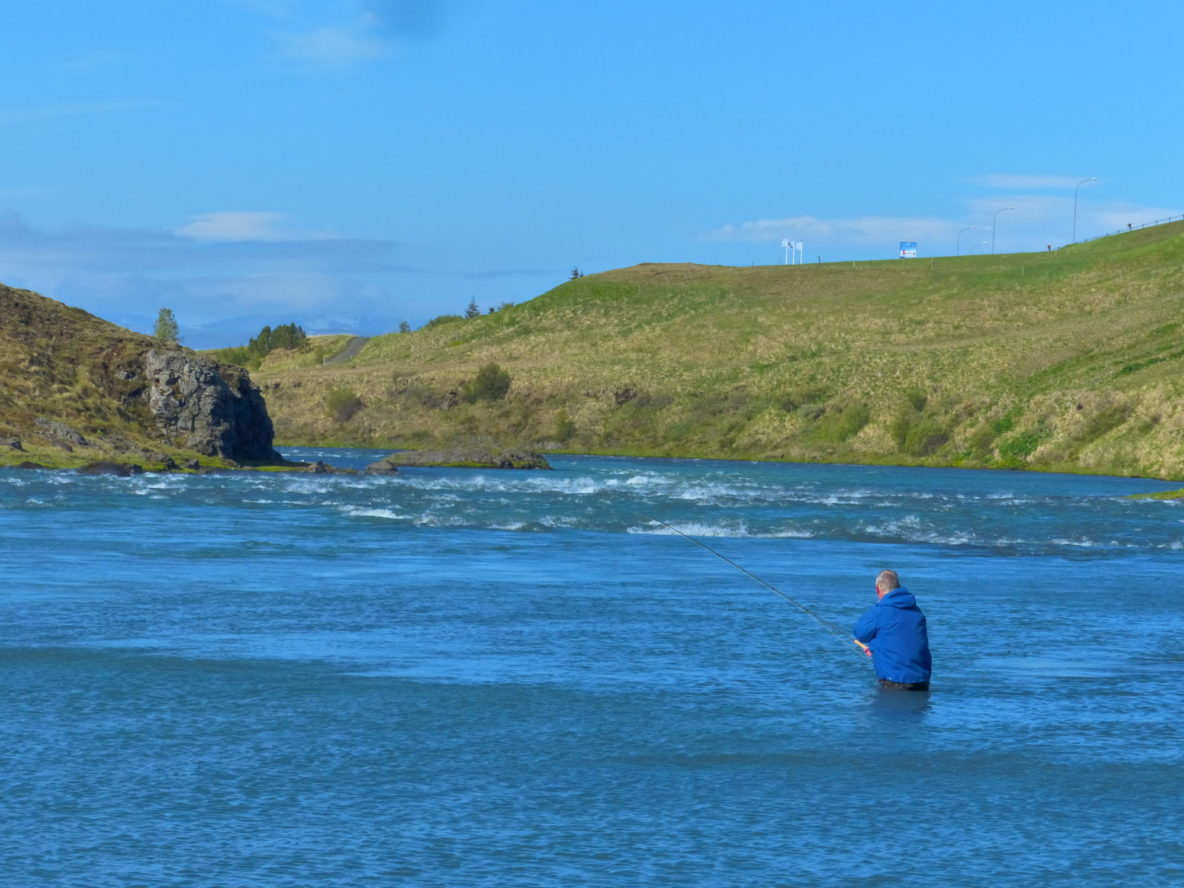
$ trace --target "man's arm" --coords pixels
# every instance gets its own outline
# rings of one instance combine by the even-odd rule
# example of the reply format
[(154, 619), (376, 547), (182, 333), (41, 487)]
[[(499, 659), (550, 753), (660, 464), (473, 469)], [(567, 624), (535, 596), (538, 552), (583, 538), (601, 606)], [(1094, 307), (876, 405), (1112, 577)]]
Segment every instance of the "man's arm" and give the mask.
[(857, 642), (863, 647), (876, 636), (878, 628), (876, 618), (876, 610), (873, 606), (857, 620), (852, 629), (852, 634)]

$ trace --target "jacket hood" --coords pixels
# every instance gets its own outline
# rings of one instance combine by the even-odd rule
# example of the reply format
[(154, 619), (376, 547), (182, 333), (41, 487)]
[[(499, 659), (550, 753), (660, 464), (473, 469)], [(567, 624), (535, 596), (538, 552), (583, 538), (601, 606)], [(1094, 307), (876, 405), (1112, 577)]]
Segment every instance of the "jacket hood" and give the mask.
[(895, 607), (905, 609), (915, 607), (916, 603), (915, 596), (910, 593), (907, 588), (902, 586), (893, 590), (877, 601), (877, 605)]

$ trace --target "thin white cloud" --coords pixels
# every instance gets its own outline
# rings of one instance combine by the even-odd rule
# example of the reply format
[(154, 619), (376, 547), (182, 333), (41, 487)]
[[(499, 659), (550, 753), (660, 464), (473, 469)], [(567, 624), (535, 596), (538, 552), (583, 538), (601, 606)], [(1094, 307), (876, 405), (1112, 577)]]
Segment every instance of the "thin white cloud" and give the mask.
[(0, 124), (10, 124), (27, 123), (44, 119), (125, 113), (164, 107), (169, 103), (156, 100), (111, 100), (107, 101), (81, 102), (31, 108), (0, 110)]
[(860, 246), (943, 235), (956, 228), (958, 223), (952, 220), (929, 217), (892, 217), (870, 216), (834, 219), (822, 219), (811, 215), (770, 219), (762, 219), (719, 227), (702, 235), (702, 240), (756, 243), (777, 243), (785, 238), (855, 244)]
[(1163, 222), (1169, 219), (1180, 219), (1184, 214), (1184, 207), (1153, 207), (1118, 201), (1110, 201), (1098, 204), (1091, 203), (1084, 206), (1084, 217), (1093, 228), (1090, 232), (1090, 236), (1124, 230), (1129, 226), (1136, 227)]
[(393, 263), (396, 245), (388, 241), (336, 238), (262, 238), (258, 235), (282, 234), (283, 214), (264, 214), (251, 225), (249, 219), (239, 218), (240, 227), (234, 232), (220, 214), (208, 214), (205, 230), (198, 223), (198, 237), (163, 230), (90, 227), (51, 231), (31, 227), (19, 215), (0, 215), (0, 263), (5, 283), (32, 289), (109, 317), (172, 293), (191, 301), (193, 314), (217, 313), (220, 293), (245, 312), (254, 306), (277, 307), (292, 297), (303, 307), (331, 308), (343, 293), (362, 293), (369, 280), (413, 270)]
[(1006, 206), (1013, 206), (1014, 224), (1036, 227), (1071, 223), (1076, 208), (1079, 227), (1083, 224), (1116, 231), (1128, 224), (1139, 225), (1180, 215), (1182, 209), (1144, 205), (1123, 201), (1099, 201), (1095, 199), (1096, 193), (1088, 195), (1083, 191), (1075, 202), (1072, 195), (1044, 195), (1016, 194), (990, 199), (978, 198), (967, 203), (970, 218), (985, 218), (989, 221)]
[(944, 255), (968, 250), (985, 240), (1000, 252), (1038, 251), (1083, 239), (1120, 232), (1129, 228), (1179, 218), (1184, 211), (1181, 207), (1150, 206), (1120, 201), (1096, 201), (1097, 192), (1081, 190), (1075, 202), (1073, 194), (1036, 194), (1017, 191), (992, 197), (979, 197), (965, 202), (966, 213), (960, 218), (871, 216), (828, 219), (805, 215), (780, 218), (769, 218), (724, 225), (700, 236), (703, 241), (768, 245), (780, 244), (783, 239), (799, 240), (831, 257), (867, 255), (871, 250), (887, 251), (901, 241), (918, 241), (927, 255)]
[(281, 63), (311, 72), (344, 72), (362, 64), (386, 57), (391, 51), (391, 47), (364, 19), (352, 23), (328, 25), (300, 31), (289, 31), (276, 36), (278, 49), (274, 58)]
[(1084, 182), (1093, 177), (1076, 176), (1014, 175), (1004, 174), (992, 174), (979, 177), (972, 180), (981, 185), (996, 189), (1029, 191), (1034, 190), (1072, 190), (1080, 184), (1085, 187)]
[(300, 232), (290, 227), (288, 214), (272, 211), (217, 211), (196, 215), (186, 224), (174, 229), (174, 233), (182, 237), (204, 241), (273, 241), (316, 240), (334, 239), (334, 235), (329, 232)]

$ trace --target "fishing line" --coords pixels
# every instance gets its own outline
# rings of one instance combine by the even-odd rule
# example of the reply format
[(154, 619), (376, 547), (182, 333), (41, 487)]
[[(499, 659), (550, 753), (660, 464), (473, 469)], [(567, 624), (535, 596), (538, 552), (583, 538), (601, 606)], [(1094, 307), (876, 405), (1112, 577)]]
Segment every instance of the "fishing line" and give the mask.
[(834, 636), (845, 642), (849, 641), (849, 636), (843, 633), (833, 624), (816, 614), (810, 609), (779, 589), (775, 586), (699, 540), (665, 522), (642, 512), (642, 516), (668, 529), (725, 562), (766, 588), (778, 595), (815, 620)]

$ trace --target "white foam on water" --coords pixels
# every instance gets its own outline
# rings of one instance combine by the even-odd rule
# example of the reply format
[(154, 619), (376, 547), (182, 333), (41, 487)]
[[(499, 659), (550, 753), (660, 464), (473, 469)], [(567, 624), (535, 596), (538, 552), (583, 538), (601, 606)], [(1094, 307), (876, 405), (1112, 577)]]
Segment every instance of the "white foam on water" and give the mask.
[(390, 520), (408, 520), (410, 516), (396, 512), (390, 509), (378, 508), (350, 507), (345, 507), (340, 510), (349, 517), (374, 518), (380, 518)]
[(505, 531), (519, 531), (526, 528), (527, 524), (523, 522), (510, 522), (505, 524), (496, 524), (490, 525), (490, 529)]
[(758, 538), (777, 539), (812, 539), (816, 537), (816, 534), (810, 531), (798, 529), (791, 529), (782, 531), (753, 535)]
[(405, 485), (416, 490), (431, 491), (507, 493), (537, 492), (576, 495), (588, 495), (601, 492), (611, 486), (588, 477), (566, 478), (547, 475), (543, 476), (502, 475), (495, 478), (483, 474), (471, 475), (426, 476), (408, 474), (404, 479)]
[(728, 527), (697, 523), (682, 523), (666, 526), (655, 524), (650, 524), (643, 526), (632, 526), (626, 529), (628, 533), (646, 535), (673, 536), (681, 534), (692, 537), (732, 537), (741, 538), (750, 536), (747, 527), (743, 522), (739, 522), (737, 526)]
[(621, 483), (628, 487), (636, 487), (667, 488), (671, 487), (675, 482), (671, 479), (655, 475), (633, 475)]

